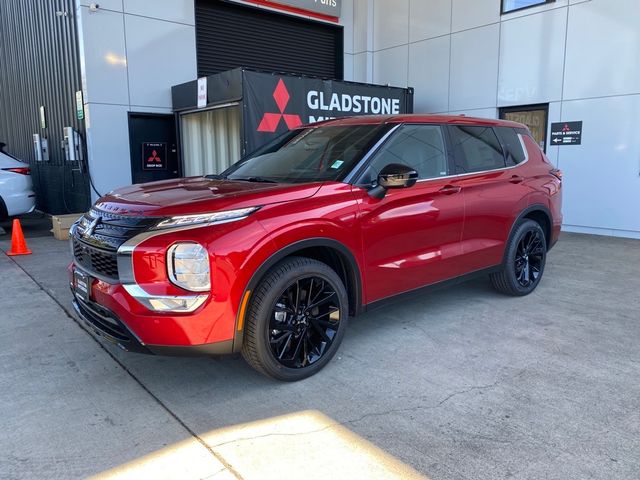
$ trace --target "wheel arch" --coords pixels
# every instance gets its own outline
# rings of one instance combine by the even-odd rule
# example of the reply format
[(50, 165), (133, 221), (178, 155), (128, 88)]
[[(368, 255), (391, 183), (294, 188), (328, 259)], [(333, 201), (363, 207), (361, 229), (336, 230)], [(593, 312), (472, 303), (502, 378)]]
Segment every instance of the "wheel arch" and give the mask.
[(269, 256), (252, 275), (242, 294), (240, 307), (238, 309), (233, 349), (235, 353), (241, 350), (244, 328), (238, 330), (238, 326), (242, 316), (246, 315), (245, 303), (251, 300), (245, 297), (247, 292), (253, 292), (260, 281), (272, 267), (285, 258), (293, 256), (300, 256), (317, 260), (326, 264), (335, 271), (345, 284), (349, 301), (349, 315), (354, 316), (362, 312), (362, 274), (357, 261), (350, 249), (340, 242), (330, 238), (318, 237), (298, 241), (284, 247)]
[(520, 221), (526, 218), (536, 221), (540, 225), (544, 232), (546, 241), (547, 251), (550, 249), (551, 243), (552, 228), (553, 222), (552, 215), (548, 207), (542, 204), (535, 204), (527, 207), (518, 215), (512, 224), (509, 233), (507, 241), (505, 244), (505, 251), (503, 255), (503, 263), (504, 263), (508, 245), (509, 245), (516, 227)]

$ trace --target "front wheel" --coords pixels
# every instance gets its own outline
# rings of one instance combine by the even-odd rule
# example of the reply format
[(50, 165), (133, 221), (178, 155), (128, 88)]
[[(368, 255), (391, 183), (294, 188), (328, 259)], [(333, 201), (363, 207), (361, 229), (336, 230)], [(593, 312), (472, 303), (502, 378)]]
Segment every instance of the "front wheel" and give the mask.
[(506, 248), (505, 260), (502, 270), (491, 275), (491, 281), (495, 289), (508, 295), (519, 296), (527, 295), (535, 289), (540, 281), (544, 271), (547, 250), (545, 233), (538, 223), (526, 218), (517, 225)]
[(348, 299), (345, 287), (336, 272), (322, 262), (302, 257), (289, 257), (273, 267), (263, 278), (253, 294), (246, 318), (242, 355), (251, 366), (265, 375), (284, 381), (297, 381), (315, 374), (329, 362), (337, 350), (345, 332), (348, 315)]

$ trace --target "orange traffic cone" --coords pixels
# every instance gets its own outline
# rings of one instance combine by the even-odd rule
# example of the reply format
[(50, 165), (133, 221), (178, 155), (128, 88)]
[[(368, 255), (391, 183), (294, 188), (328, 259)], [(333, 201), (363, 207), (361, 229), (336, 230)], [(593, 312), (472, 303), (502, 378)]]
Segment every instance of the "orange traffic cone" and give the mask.
[(20, 222), (18, 219), (14, 219), (12, 226), (12, 243), (11, 248), (6, 254), (10, 256), (23, 255), (28, 255), (32, 253), (28, 248), (23, 234)]

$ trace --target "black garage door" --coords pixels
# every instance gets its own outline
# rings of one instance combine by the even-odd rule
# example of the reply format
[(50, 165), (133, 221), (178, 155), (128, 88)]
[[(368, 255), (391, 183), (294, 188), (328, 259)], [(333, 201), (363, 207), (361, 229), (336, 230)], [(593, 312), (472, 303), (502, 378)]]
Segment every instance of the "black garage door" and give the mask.
[(343, 34), (342, 27), (308, 20), (289, 15), (275, 13), (252, 7), (238, 5), (218, 0), (196, 0), (196, 29), (198, 76), (206, 76), (239, 67), (248, 67), (262, 70), (300, 74), (339, 79), (343, 79)]

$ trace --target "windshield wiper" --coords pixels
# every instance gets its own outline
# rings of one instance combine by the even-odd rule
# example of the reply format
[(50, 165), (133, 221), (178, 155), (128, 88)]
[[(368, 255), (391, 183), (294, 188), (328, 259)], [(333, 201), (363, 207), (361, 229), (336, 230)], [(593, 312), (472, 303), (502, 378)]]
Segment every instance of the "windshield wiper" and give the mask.
[(261, 183), (279, 183), (277, 181), (261, 177), (256, 176), (253, 176), (249, 177), (241, 177), (229, 178), (227, 177), (228, 180), (235, 181), (243, 181)]

